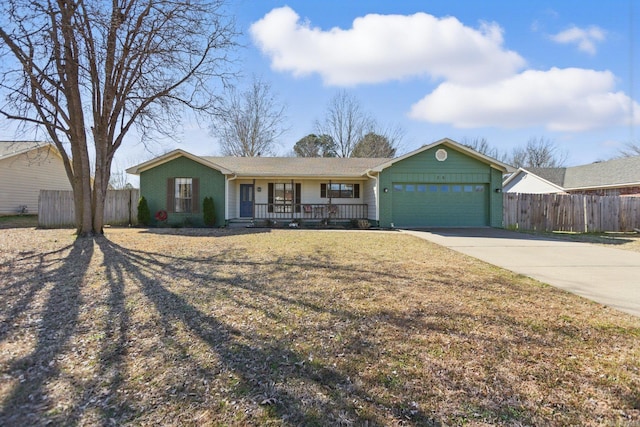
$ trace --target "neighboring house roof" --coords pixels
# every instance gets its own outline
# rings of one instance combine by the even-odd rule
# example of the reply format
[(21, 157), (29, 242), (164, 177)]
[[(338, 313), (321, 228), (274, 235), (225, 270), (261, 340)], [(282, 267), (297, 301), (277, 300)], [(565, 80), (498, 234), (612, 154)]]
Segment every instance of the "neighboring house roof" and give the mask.
[(623, 158), (568, 168), (567, 169), (563, 186), (567, 189), (578, 189), (626, 186), (636, 185), (640, 185), (640, 156)]
[(330, 158), (276, 157), (202, 157), (210, 162), (220, 165), (240, 176), (267, 176), (324, 177), (328, 176), (339, 177), (360, 177), (366, 174), (366, 171), (377, 165), (390, 160), (386, 158)]
[[(64, 159), (55, 145), (49, 142), (35, 141), (0, 141), (0, 160), (3, 160), (23, 154), (25, 154), (31, 157), (31, 152), (36, 152), (35, 157), (31, 160), (36, 160), (41, 158), (40, 156), (45, 157), (52, 154), (62, 159)], [(44, 155), (42, 149), (46, 149), (47, 151), (46, 155)]]
[[(565, 193), (564, 189), (561, 185), (564, 175), (564, 168), (531, 168), (528, 170), (519, 167), (516, 172), (509, 175), (503, 182), (503, 191), (508, 192), (546, 193)], [(522, 180), (528, 178), (535, 180), (533, 181), (522, 184)]]
[[(567, 168), (561, 167), (563, 168), (526, 168), (526, 171), (538, 176), (548, 182), (561, 187), (564, 185), (564, 181)], [(518, 170), (523, 170), (522, 168)]]
[(43, 142), (33, 141), (0, 141), (0, 159), (3, 159), (11, 157), (22, 154), (41, 147), (51, 146), (51, 144)]
[(514, 174), (508, 177), (504, 182), (505, 187), (521, 173), (528, 173), (546, 181), (563, 190), (575, 190), (624, 187), (640, 185), (640, 156), (616, 159), (579, 166), (558, 168), (521, 168)]

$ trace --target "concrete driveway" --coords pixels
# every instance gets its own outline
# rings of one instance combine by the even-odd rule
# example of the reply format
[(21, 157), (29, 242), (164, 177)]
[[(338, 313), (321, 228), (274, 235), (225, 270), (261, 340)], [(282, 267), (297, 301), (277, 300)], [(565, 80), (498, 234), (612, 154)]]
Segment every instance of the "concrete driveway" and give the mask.
[(529, 235), (499, 229), (483, 228), (481, 229), (434, 229), (426, 231), (403, 230), (403, 232), (425, 239), (492, 264), (536, 279), (540, 281), (640, 317), (640, 253), (580, 242), (571, 242)]

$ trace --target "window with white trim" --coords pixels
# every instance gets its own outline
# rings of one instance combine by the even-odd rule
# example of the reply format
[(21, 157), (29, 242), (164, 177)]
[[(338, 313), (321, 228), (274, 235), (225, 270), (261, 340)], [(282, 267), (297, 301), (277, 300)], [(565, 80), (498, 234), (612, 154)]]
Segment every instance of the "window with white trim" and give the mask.
[(191, 213), (192, 211), (193, 182), (192, 178), (175, 178), (175, 212), (180, 213)]

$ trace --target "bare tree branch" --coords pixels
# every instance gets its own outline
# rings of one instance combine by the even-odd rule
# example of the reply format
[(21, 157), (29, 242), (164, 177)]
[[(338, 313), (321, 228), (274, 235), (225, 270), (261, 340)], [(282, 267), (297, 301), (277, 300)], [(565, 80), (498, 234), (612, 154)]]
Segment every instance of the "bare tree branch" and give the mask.
[(285, 106), (279, 103), (273, 94), (270, 85), (258, 78), (254, 77), (251, 86), (243, 92), (238, 92), (235, 88), (230, 89), (228, 96), (215, 120), (211, 128), (212, 134), (217, 136), (223, 155), (245, 157), (268, 156), (275, 154), (274, 142), (288, 130), (284, 127), (285, 115)]
[[(0, 85), (4, 98), (0, 112), (5, 117), (42, 127), (63, 155), (66, 170), (73, 187), (76, 206), (78, 233), (83, 234), (102, 233), (104, 199), (114, 154), (121, 146), (126, 136), (135, 126), (144, 139), (157, 135), (171, 135), (184, 109), (191, 109), (203, 114), (215, 113), (219, 100), (217, 86), (235, 75), (230, 69), (230, 51), (237, 46), (235, 23), (226, 13), (225, 0), (122, 0), (102, 1), (70, 0), (7, 0), (0, 5), (0, 12), (5, 18), (0, 25)], [(92, 172), (89, 162), (89, 148), (94, 147), (95, 168)]]
[(338, 157), (350, 157), (353, 150), (356, 144), (365, 134), (369, 130), (375, 128), (375, 122), (368, 114), (364, 112), (359, 102), (354, 96), (343, 90), (337, 93), (330, 101), (325, 114), (324, 120), (316, 122), (317, 133), (329, 135), (336, 144), (336, 153)]
[(638, 143), (628, 142), (624, 147), (619, 150), (619, 157), (629, 157), (640, 156), (640, 143)]
[(536, 167), (540, 168), (544, 167), (548, 168), (561, 167), (565, 165), (569, 153), (560, 151), (556, 143), (552, 140), (541, 137), (531, 137), (524, 147), (517, 147), (513, 149), (509, 162), (513, 167)]

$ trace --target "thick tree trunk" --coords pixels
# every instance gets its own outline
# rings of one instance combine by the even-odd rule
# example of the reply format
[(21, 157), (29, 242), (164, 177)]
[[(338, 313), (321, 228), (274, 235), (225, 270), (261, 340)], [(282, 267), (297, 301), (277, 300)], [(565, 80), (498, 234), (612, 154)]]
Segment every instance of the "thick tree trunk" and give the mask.
[(83, 195), (82, 206), (83, 204), (82, 219), (82, 225), (80, 235), (82, 238), (93, 234), (92, 219), (92, 215), (91, 196), (92, 192), (91, 185), (91, 174), (89, 160), (87, 155), (86, 161), (83, 161), (83, 170), (82, 177)]
[(76, 226), (76, 232), (79, 237), (85, 237), (92, 234), (91, 183), (91, 173), (88, 153), (86, 145), (86, 140), (82, 134), (76, 134), (77, 141), (72, 141), (71, 145), (73, 170), (73, 180), (72, 184), (74, 192), (74, 202)]
[(102, 179), (98, 178), (94, 181), (93, 202), (92, 200), (93, 214), (93, 233), (97, 235), (103, 234), (104, 218), (104, 209), (106, 193), (106, 189), (103, 190), (101, 180)]
[(107, 144), (103, 138), (94, 138), (96, 146), (96, 164), (92, 202), (93, 212), (93, 232), (96, 234), (103, 234), (104, 218), (104, 209), (105, 201), (110, 175), (111, 162), (107, 153), (108, 151)]

